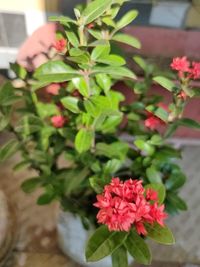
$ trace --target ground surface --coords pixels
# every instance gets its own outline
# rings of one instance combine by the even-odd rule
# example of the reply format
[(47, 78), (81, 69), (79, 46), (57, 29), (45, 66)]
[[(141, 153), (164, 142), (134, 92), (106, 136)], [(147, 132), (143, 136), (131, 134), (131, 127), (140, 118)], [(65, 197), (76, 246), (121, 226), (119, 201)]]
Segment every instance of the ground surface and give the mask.
[[(26, 177), (31, 177), (35, 174), (28, 171), (18, 172), (14, 173), (11, 167), (17, 160), (18, 155), (10, 160), (5, 164), (0, 165), (0, 186), (6, 193), (16, 215), (17, 219), (15, 226), (15, 233), (17, 233), (17, 240), (15, 246), (15, 261), (10, 265), (13, 267), (45, 267), (49, 266), (60, 267), (78, 267), (78, 265), (72, 263), (65, 257), (61, 253), (57, 245), (56, 232), (55, 226), (58, 207), (55, 203), (49, 206), (40, 207), (35, 204), (36, 199), (40, 192), (35, 193), (31, 195), (25, 195), (20, 189), (20, 184)], [(200, 264), (200, 230), (199, 232), (200, 210), (199, 202), (200, 198), (199, 192), (200, 178), (200, 147), (190, 147), (184, 147), (183, 159), (182, 164), (188, 176), (188, 180), (186, 185), (182, 192), (182, 196), (188, 201), (189, 210), (174, 218), (170, 218), (168, 223), (173, 230), (177, 241), (175, 246), (152, 246), (153, 257), (157, 262), (151, 266), (158, 267), (183, 267), (193, 267)], [(187, 264), (185, 262), (194, 264)]]

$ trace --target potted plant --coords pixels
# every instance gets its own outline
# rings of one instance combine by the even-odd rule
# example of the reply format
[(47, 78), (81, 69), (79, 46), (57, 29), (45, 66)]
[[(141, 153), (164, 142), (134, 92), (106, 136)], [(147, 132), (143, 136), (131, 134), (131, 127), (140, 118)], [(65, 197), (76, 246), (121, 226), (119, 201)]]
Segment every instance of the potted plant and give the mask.
[[(162, 244), (174, 244), (174, 237), (165, 222), (168, 213), (173, 214), (187, 208), (184, 200), (179, 197), (179, 191), (187, 179), (175, 160), (181, 157), (181, 152), (166, 141), (180, 125), (200, 129), (200, 124), (188, 118), (181, 118), (187, 101), (199, 93), (190, 87), (191, 80), (200, 78), (200, 63), (195, 62), (191, 64), (186, 57), (174, 59), (170, 67), (178, 73), (176, 82), (168, 77), (164, 77), (161, 71), (138, 56), (134, 56), (134, 60), (144, 72), (144, 80), (138, 80), (135, 74), (128, 67), (124, 58), (116, 47), (116, 43), (122, 43), (139, 48), (141, 43), (135, 38), (121, 32), (123, 28), (135, 19), (138, 14), (136, 10), (130, 11), (116, 22), (115, 18), (124, 0), (95, 0), (85, 6), (74, 9), (76, 19), (65, 17), (52, 17), (51, 21), (60, 22), (61, 26), (57, 36), (57, 40), (52, 48), (54, 56), (34, 71), (27, 70), (17, 64), (12, 64), (11, 68), (16, 74), (18, 81), (10, 81), (4, 84), (0, 91), (0, 121), (1, 129), (13, 133), (13, 138), (0, 148), (0, 160), (4, 161), (19, 150), (23, 159), (13, 168), (18, 169), (25, 167), (36, 169), (38, 175), (23, 182), (22, 188), (27, 194), (42, 186), (44, 192), (36, 202), (41, 206), (58, 199), (62, 210), (58, 224), (58, 230), (60, 246), (80, 263), (84, 260), (77, 252), (81, 252), (89, 233), (91, 235), (85, 246), (86, 266), (128, 266), (128, 252), (138, 263), (151, 264), (151, 254), (145, 239), (150, 238)], [(154, 81), (170, 92), (173, 99), (169, 105), (164, 104), (161, 97), (149, 92)], [(118, 81), (124, 80), (135, 94), (135, 102), (127, 103), (123, 94), (114, 88)], [(86, 265), (86, 261), (97, 263)]]

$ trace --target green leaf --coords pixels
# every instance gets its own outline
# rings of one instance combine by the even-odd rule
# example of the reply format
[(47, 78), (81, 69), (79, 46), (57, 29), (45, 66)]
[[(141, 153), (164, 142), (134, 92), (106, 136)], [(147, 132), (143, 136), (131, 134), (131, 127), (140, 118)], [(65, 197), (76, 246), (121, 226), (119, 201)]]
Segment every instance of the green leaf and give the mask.
[(24, 135), (27, 136), (33, 133), (38, 132), (41, 130), (44, 125), (42, 119), (37, 116), (33, 115), (27, 115), (23, 117), (22, 118), (18, 123), (15, 128), (15, 131)]
[(162, 183), (162, 179), (161, 174), (155, 167), (154, 165), (150, 165), (152, 166), (146, 169), (146, 173), (147, 177), (151, 184), (152, 183)]
[(94, 262), (100, 260), (105, 257), (113, 253), (123, 242), (126, 238), (127, 233), (121, 232), (110, 232), (107, 228), (106, 226), (100, 226), (94, 233), (90, 238), (87, 244), (86, 249), (86, 260), (89, 262)]
[(48, 149), (49, 145), (49, 139), (56, 131), (54, 127), (48, 126), (46, 126), (42, 128), (40, 132), (40, 143), (42, 150), (46, 151)]
[(166, 190), (164, 185), (160, 183), (153, 183), (146, 185), (145, 188), (146, 189), (150, 188), (154, 190), (158, 193), (158, 203), (161, 204), (164, 202), (166, 195)]
[(10, 68), (13, 70), (17, 77), (22, 79), (23, 80), (24, 80), (27, 74), (27, 72), (25, 68), (16, 63), (10, 63)]
[(108, 17), (104, 17), (103, 19), (102, 17), (102, 21), (108, 26), (110, 26), (114, 28), (116, 27), (116, 24), (112, 18)]
[(41, 195), (37, 200), (37, 204), (40, 205), (46, 205), (52, 202), (52, 201), (55, 197), (55, 194), (51, 194), (45, 193)]
[(121, 123), (122, 119), (123, 118), (121, 114), (117, 115), (110, 116), (106, 119), (105, 120), (98, 128), (100, 130), (104, 133), (109, 133), (116, 132), (116, 127)]
[(112, 40), (126, 44), (135, 48), (139, 49), (141, 48), (141, 44), (139, 40), (136, 38), (130, 35), (122, 33), (119, 33), (115, 34), (112, 38)]
[(161, 136), (158, 134), (154, 134), (156, 135), (153, 135), (149, 141), (147, 142), (152, 145), (159, 146), (163, 144), (163, 140)]
[(117, 22), (116, 26), (118, 30), (125, 27), (126, 26), (132, 22), (138, 15), (138, 11), (136, 10), (132, 10), (128, 12)]
[(146, 142), (146, 141), (139, 139), (138, 139), (134, 141), (134, 143), (136, 147), (147, 155), (151, 155), (154, 154), (155, 150), (155, 148), (151, 145)]
[(36, 106), (37, 107), (37, 111), (39, 115), (42, 119), (48, 117), (55, 115), (59, 115), (59, 111), (56, 105), (52, 103), (46, 103), (38, 102)]
[(144, 60), (144, 59), (139, 56), (134, 56), (133, 59), (140, 67), (142, 69), (145, 71), (146, 71), (147, 65), (147, 64)]
[(180, 171), (173, 171), (172, 173), (167, 180), (165, 184), (166, 188), (169, 190), (176, 190), (184, 185), (186, 181), (186, 176)]
[(3, 115), (0, 113), (0, 132), (4, 130), (7, 126), (9, 123), (9, 118), (8, 117)]
[(18, 171), (22, 169), (26, 169), (31, 166), (29, 165), (31, 164), (29, 160), (23, 160), (25, 161), (21, 161), (21, 162), (16, 164), (13, 168), (14, 171)]
[(110, 54), (112, 55), (108, 55), (104, 57), (101, 57), (95, 61), (102, 63), (114, 66), (121, 66), (126, 64), (126, 61), (120, 56), (114, 55)]
[(95, 38), (99, 40), (102, 39), (102, 33), (100, 31), (89, 29), (88, 32)]
[(168, 192), (167, 195), (167, 200), (176, 208), (180, 210), (184, 210), (183, 211), (187, 210), (187, 206), (184, 200), (177, 195), (177, 193), (172, 192)]
[(92, 52), (91, 57), (92, 60), (95, 61), (100, 58), (103, 57), (108, 56), (108, 55), (110, 51), (110, 46), (108, 45), (99, 45), (95, 47)]
[(79, 72), (68, 65), (61, 61), (48, 61), (48, 62), (43, 64), (36, 70), (34, 74), (34, 78), (39, 79), (37, 80), (42, 80), (42, 82), (46, 82), (50, 83), (55, 82), (62, 82), (71, 80), (75, 76), (81, 76)]
[(111, 175), (116, 173), (120, 168), (122, 164), (122, 161), (118, 159), (112, 159), (108, 161), (105, 165), (104, 169), (104, 173), (109, 174), (111, 177)]
[(88, 24), (93, 21), (97, 18), (101, 16), (109, 7), (112, 3), (112, 0), (103, 0), (105, 1), (100, 0), (96, 0), (87, 5), (85, 9), (83, 10), (82, 15), (84, 23), (84, 24)]
[(152, 79), (163, 87), (170, 91), (174, 91), (173, 90), (175, 86), (175, 84), (170, 80), (169, 79), (162, 76), (157, 76)]
[(0, 147), (0, 162), (2, 162), (6, 160), (12, 156), (13, 156), (14, 153), (16, 153), (19, 147), (19, 143), (15, 139), (11, 139), (9, 142)]
[(156, 224), (151, 225), (147, 224), (146, 223), (145, 227), (148, 233), (147, 237), (148, 237), (159, 243), (167, 245), (171, 245), (175, 243), (175, 240), (171, 231), (167, 226), (163, 227), (156, 223)]
[(76, 21), (66, 16), (51, 16), (47, 19), (49, 19), (49, 21), (55, 21), (59, 22), (64, 25), (68, 25), (68, 23), (72, 23), (76, 24)]
[(121, 246), (115, 250), (112, 255), (112, 267), (128, 267), (128, 262), (127, 251), (125, 247), (123, 246)]
[(75, 146), (76, 150), (80, 153), (82, 153), (90, 149), (94, 138), (94, 132), (90, 130), (84, 129), (80, 129), (75, 138)]
[(112, 83), (110, 77), (106, 74), (97, 74), (95, 77), (97, 82), (100, 87), (104, 90), (105, 94), (110, 90)]
[(67, 36), (68, 41), (75, 47), (78, 47), (79, 45), (79, 40), (76, 34), (73, 30), (68, 28), (67, 32), (66, 30), (65, 32)]
[(79, 89), (77, 90), (81, 93), (80, 94), (86, 97), (89, 97), (90, 90), (89, 85), (84, 78), (85, 77), (76, 77), (78, 78), (74, 78), (73, 77), (72, 82), (76, 89)]
[(76, 191), (81, 184), (87, 177), (89, 173), (89, 169), (86, 167), (81, 170), (70, 170), (67, 174), (66, 172), (65, 179), (65, 194), (69, 196), (71, 193)]
[(107, 66), (109, 67), (102, 66), (104, 67), (97, 66), (92, 68), (92, 73), (96, 74), (99, 73), (103, 73), (114, 76), (119, 77), (125, 77), (127, 78), (136, 79), (136, 77), (134, 73), (127, 68), (126, 67), (114, 66), (116, 67)]
[(72, 97), (68, 96), (69, 97), (65, 97), (61, 99), (61, 103), (63, 104), (65, 108), (69, 110), (73, 113), (79, 113), (80, 111), (78, 105), (78, 99), (76, 97)]
[(7, 82), (2, 85), (4, 86), (1, 86), (0, 91), (0, 105), (3, 106), (10, 106), (16, 102), (22, 99), (22, 97), (16, 96), (15, 93), (15, 87), (14, 89), (11, 82)]
[(103, 192), (103, 189), (105, 184), (103, 180), (97, 176), (93, 176), (89, 178), (89, 181), (91, 186), (97, 194), (99, 194)]
[(24, 181), (21, 185), (22, 190), (26, 193), (31, 193), (41, 185), (41, 179), (37, 177), (33, 177), (35, 178), (31, 178)]
[(110, 144), (102, 143), (97, 143), (96, 146), (96, 154), (99, 155), (105, 156), (112, 159), (115, 158), (120, 159), (122, 162), (125, 159), (129, 148), (127, 144), (128, 143), (118, 142), (114, 142)]
[(148, 265), (151, 263), (151, 253), (148, 246), (145, 242), (143, 238), (138, 235), (135, 231), (131, 230), (131, 231), (127, 238), (125, 242), (125, 245), (128, 251), (131, 255), (137, 262), (141, 264)]
[(174, 158), (181, 158), (181, 151), (170, 146), (163, 146), (156, 152), (155, 156), (155, 160), (156, 159), (159, 161), (165, 161), (170, 160)]
[(179, 125), (177, 126), (183, 126), (195, 129), (200, 129), (200, 123), (197, 122), (189, 118), (184, 118), (180, 119), (177, 121), (175, 122)]

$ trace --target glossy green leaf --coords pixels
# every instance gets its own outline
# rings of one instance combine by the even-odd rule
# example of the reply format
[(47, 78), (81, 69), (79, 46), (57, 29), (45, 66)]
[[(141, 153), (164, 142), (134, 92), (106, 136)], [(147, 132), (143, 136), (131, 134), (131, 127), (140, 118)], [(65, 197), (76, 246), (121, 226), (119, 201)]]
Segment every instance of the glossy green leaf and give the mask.
[(75, 146), (76, 150), (80, 153), (82, 153), (90, 149), (91, 148), (94, 137), (94, 132), (86, 129), (80, 129), (75, 138)]
[(115, 66), (121, 66), (126, 64), (126, 61), (120, 56), (109, 54), (111, 55), (109, 55), (102, 57), (101, 57), (98, 59), (96, 61), (101, 63), (110, 65)]
[(44, 118), (56, 115), (59, 115), (59, 111), (56, 105), (52, 103), (45, 103), (39, 102), (41, 103), (37, 103), (37, 109), (38, 113), (41, 118)]
[(142, 69), (145, 71), (147, 67), (147, 64), (144, 59), (139, 56), (134, 56), (133, 59), (140, 67)]
[(110, 77), (106, 74), (97, 74), (95, 77), (97, 82), (100, 87), (104, 90), (105, 94), (110, 90), (112, 83)]
[(23, 67), (21, 66), (17, 63), (10, 63), (10, 68), (13, 70), (17, 77), (22, 79), (23, 80), (24, 80), (27, 74), (27, 70)]
[(89, 171), (87, 167), (86, 167), (81, 170), (72, 170), (68, 172), (65, 176), (65, 193), (66, 195), (70, 195), (71, 193), (76, 191), (84, 180), (86, 179), (89, 173)]
[(177, 193), (172, 192), (168, 192), (167, 195), (167, 199), (172, 205), (173, 203), (173, 206), (180, 210), (184, 210), (183, 211), (187, 210), (187, 205), (184, 200), (177, 195)]
[(10, 106), (16, 102), (23, 99), (21, 98), (23, 97), (21, 97), (15, 95), (15, 91), (16, 91), (12, 85), (12, 83), (11, 82), (7, 82), (3, 84), (0, 88), (0, 105), (3, 106)]
[(115, 250), (112, 254), (112, 267), (128, 267), (128, 257), (126, 248), (123, 246), (121, 246)]
[(138, 15), (138, 11), (136, 10), (132, 10), (128, 12), (117, 22), (116, 26), (118, 30), (119, 29), (123, 28), (132, 22)]
[(138, 235), (135, 231), (131, 230), (131, 231), (127, 238), (125, 242), (125, 245), (128, 251), (131, 255), (136, 261), (137, 262), (141, 264), (148, 265), (151, 263), (151, 253), (147, 244), (146, 244), (144, 239)]
[(61, 103), (65, 106), (64, 107), (74, 113), (79, 113), (80, 111), (78, 105), (78, 99), (75, 97), (67, 96), (69, 97), (65, 97), (61, 99)]
[(188, 118), (181, 118), (183, 119), (179, 119), (179, 120), (175, 122), (179, 125), (177, 126), (184, 126), (190, 128), (196, 129), (200, 129), (200, 123), (199, 123), (192, 119)]
[(175, 190), (181, 187), (185, 184), (186, 180), (186, 176), (180, 171), (173, 171), (172, 173), (167, 180), (165, 184), (166, 188), (169, 190)]
[(94, 233), (90, 238), (87, 244), (86, 249), (86, 259), (88, 262), (92, 262), (100, 260), (105, 257), (113, 253), (123, 242), (126, 238), (127, 233), (123, 232), (110, 232), (106, 226), (100, 226)]
[(96, 0), (94, 1), (93, 1), (89, 4), (87, 6), (83, 11), (81, 15), (82, 15), (84, 23), (84, 24), (88, 24), (93, 21), (97, 18), (101, 16), (109, 7), (112, 3), (112, 0), (103, 0), (105, 1), (100, 0)]
[(170, 91), (174, 91), (173, 90), (175, 86), (175, 84), (170, 80), (169, 79), (162, 76), (157, 76), (152, 79), (163, 87)]
[(175, 243), (175, 240), (171, 231), (167, 226), (163, 227), (158, 224), (154, 224), (152, 225), (146, 224), (145, 227), (148, 233), (147, 236), (148, 237), (159, 243), (167, 245), (171, 245)]
[(65, 32), (67, 36), (68, 41), (75, 47), (78, 47), (79, 45), (79, 41), (78, 37), (74, 31), (70, 29), (69, 29), (66, 31)]
[(151, 184), (152, 183), (162, 183), (162, 179), (161, 174), (155, 167), (153, 164), (152, 166), (146, 169), (146, 173), (147, 177)]
[(118, 159), (112, 159), (108, 161), (107, 162), (104, 167), (104, 173), (109, 174), (111, 177), (111, 175), (116, 173), (120, 168), (122, 164), (122, 161)]
[(110, 144), (102, 143), (97, 143), (96, 146), (96, 154), (98, 155), (102, 155), (112, 159), (112, 158), (116, 158), (122, 160), (122, 162), (125, 158), (129, 148), (127, 144), (128, 143), (118, 142), (114, 142)]
[(105, 184), (103, 180), (97, 176), (93, 176), (89, 178), (89, 181), (91, 186), (97, 194), (101, 194), (103, 192), (104, 186)]
[(141, 44), (139, 40), (136, 38), (130, 35), (122, 33), (119, 33), (115, 34), (112, 38), (112, 40), (126, 44), (135, 48), (139, 49), (141, 48)]
[(77, 90), (81, 93), (80, 94), (86, 97), (89, 97), (90, 91), (89, 85), (84, 78), (85, 77), (76, 77), (78, 78), (74, 78), (73, 77), (72, 82), (76, 89), (79, 89)]
[(147, 155), (151, 155), (154, 154), (155, 150), (155, 148), (151, 145), (146, 142), (146, 141), (139, 139), (138, 139), (134, 141), (134, 143), (136, 147)]
[(33, 178), (28, 179), (24, 181), (21, 185), (22, 190), (26, 193), (31, 193), (35, 190), (40, 186), (41, 186), (41, 179), (37, 177), (33, 177)]
[(66, 16), (51, 16), (47, 19), (49, 19), (49, 21), (56, 21), (62, 23), (60, 24), (68, 25), (68, 23), (71, 23), (76, 24), (76, 21)]
[(101, 58), (101, 57), (105, 57), (108, 56), (108, 55), (110, 51), (110, 46), (108, 45), (98, 45), (100, 46), (96, 46), (93, 50), (91, 55), (91, 59), (94, 61)]
[(33, 77), (44, 82), (50, 82), (48, 83), (57, 82), (62, 82), (70, 80), (76, 76), (81, 76), (79, 72), (68, 65), (61, 61), (48, 61), (48, 62), (43, 64), (36, 70)]
[(6, 160), (15, 154), (19, 148), (19, 143), (15, 139), (11, 139), (11, 140), (2, 146), (0, 148), (0, 162), (2, 162)]
[(96, 30), (89, 29), (88, 32), (95, 38), (99, 40), (102, 39), (102, 33), (100, 31)]
[(121, 67), (115, 66), (116, 67), (107, 66), (109, 67), (102, 66), (104, 67), (97, 66), (93, 68), (92, 71), (94, 74), (103, 73), (114, 76), (115, 77), (124, 77), (132, 79), (136, 79), (136, 77), (134, 73), (127, 68), (125, 67)]
[(161, 204), (164, 202), (166, 195), (166, 191), (165, 186), (161, 183), (153, 183), (146, 185), (145, 188), (146, 189), (150, 188), (154, 190), (158, 193), (158, 203)]

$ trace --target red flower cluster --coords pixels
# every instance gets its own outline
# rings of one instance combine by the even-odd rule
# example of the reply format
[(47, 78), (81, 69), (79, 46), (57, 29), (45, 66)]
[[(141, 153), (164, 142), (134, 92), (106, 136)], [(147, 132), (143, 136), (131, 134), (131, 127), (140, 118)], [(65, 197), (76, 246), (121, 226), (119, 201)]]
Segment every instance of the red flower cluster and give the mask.
[(56, 40), (55, 44), (52, 46), (59, 52), (63, 52), (65, 50), (67, 43), (67, 42), (63, 37), (62, 39)]
[(168, 216), (164, 211), (164, 205), (159, 206), (157, 192), (151, 189), (145, 190), (143, 186), (141, 180), (134, 180), (130, 179), (124, 182), (117, 178), (113, 178), (110, 184), (105, 186), (104, 191), (102, 194), (97, 195), (97, 202), (93, 205), (100, 209), (97, 215), (98, 223), (107, 224), (109, 231), (129, 231), (134, 225), (138, 233), (138, 234), (147, 235), (147, 232), (144, 225), (146, 223), (152, 224), (156, 222), (162, 226), (164, 226), (163, 220)]
[(178, 57), (174, 58), (170, 66), (171, 66), (172, 69), (178, 71), (178, 74), (180, 78), (184, 77), (185, 72), (187, 75), (188, 73), (188, 78), (193, 79), (199, 79), (200, 77), (200, 62), (193, 62), (191, 67), (191, 63), (188, 60), (186, 56), (182, 57), (183, 58)]
[(51, 116), (51, 121), (52, 125), (56, 128), (62, 128), (65, 124), (67, 121), (67, 120), (64, 116), (60, 115), (56, 115), (52, 117)]

